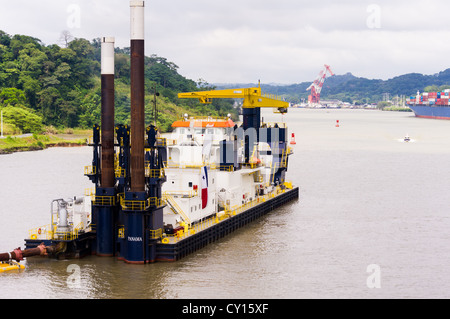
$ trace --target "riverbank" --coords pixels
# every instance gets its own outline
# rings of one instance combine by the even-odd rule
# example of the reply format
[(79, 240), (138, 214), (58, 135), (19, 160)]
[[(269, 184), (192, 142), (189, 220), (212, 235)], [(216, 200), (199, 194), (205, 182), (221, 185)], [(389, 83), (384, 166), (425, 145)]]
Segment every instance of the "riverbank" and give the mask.
[(84, 133), (80, 133), (78, 134), (45, 134), (41, 135), (33, 134), (17, 136), (8, 136), (4, 138), (0, 138), (0, 154), (10, 154), (16, 152), (32, 151), (41, 150), (51, 147), (66, 147), (83, 146), (87, 144), (88, 134)]
[(393, 106), (389, 107), (386, 107), (381, 110), (385, 111), (389, 111), (406, 112), (412, 112), (412, 110), (408, 107), (404, 107)]

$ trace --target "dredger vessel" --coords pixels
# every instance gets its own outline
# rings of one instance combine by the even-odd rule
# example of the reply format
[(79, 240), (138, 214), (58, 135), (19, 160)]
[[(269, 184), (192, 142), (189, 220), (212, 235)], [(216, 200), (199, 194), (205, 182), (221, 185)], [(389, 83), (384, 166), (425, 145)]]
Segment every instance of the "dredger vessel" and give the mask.
[(224, 236), (288, 202), (299, 199), (298, 188), (286, 179), (289, 158), (293, 153), (285, 123), (265, 123), (261, 121), (260, 108), (269, 107), (281, 113), (287, 112), (288, 103), (275, 97), (262, 94), (260, 87), (180, 93), (178, 98), (196, 98), (203, 103), (209, 103), (216, 98), (237, 98), (243, 100), (243, 121), (239, 125), (230, 118), (194, 118), (186, 114), (172, 125), (173, 133), (160, 134), (155, 125), (144, 125), (144, 1), (131, 1), (131, 125), (114, 125), (114, 37), (102, 37), (101, 89), (101, 125), (94, 125), (92, 139), (89, 143), (93, 151), (92, 164), (85, 167), (85, 174), (94, 184), (94, 191), (81, 197), (55, 199), (50, 205), (49, 224), (32, 229), (25, 241), (26, 249), (22, 252), (19, 247), (8, 258), (19, 261), (24, 256), (41, 255), (68, 258), (79, 258), (86, 255), (109, 256), (131, 263), (143, 264), (158, 261), (175, 261)]

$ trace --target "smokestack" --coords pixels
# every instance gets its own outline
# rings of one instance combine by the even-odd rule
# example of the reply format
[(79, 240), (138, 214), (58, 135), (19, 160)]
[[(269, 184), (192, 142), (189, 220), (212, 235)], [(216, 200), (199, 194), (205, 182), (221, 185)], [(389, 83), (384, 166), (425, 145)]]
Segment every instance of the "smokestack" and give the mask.
[(112, 37), (103, 37), (101, 43), (101, 187), (106, 188), (114, 187), (115, 183), (114, 160), (114, 106), (115, 102), (114, 91), (114, 47), (115, 39)]
[(144, 1), (130, 1), (131, 17), (131, 108), (131, 173), (131, 192), (141, 192), (145, 191), (144, 150), (144, 137), (145, 133), (144, 108), (144, 29)]

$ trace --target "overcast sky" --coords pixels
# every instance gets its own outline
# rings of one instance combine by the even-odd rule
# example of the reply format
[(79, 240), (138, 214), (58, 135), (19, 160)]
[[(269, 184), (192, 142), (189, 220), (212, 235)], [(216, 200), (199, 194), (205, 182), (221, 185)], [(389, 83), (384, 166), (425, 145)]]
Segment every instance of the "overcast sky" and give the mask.
[[(146, 0), (146, 55), (157, 54), (178, 65), (180, 74), (194, 80), (202, 78), (211, 83), (255, 83), (260, 79), (262, 83), (297, 83), (314, 80), (325, 63), (329, 65), (335, 74), (343, 74), (350, 72), (356, 76), (379, 79), (387, 79), (407, 73), (417, 72), (425, 74), (433, 74), (450, 67), (450, 1), (438, 0), (397, 0), (385, 1), (345, 0), (339, 1), (323, 0), (317, 1), (289, 0)], [(118, 47), (129, 47), (129, 0), (0, 0), (0, 29), (11, 35), (24, 34), (38, 38), (47, 45), (58, 43), (62, 30), (67, 30), (76, 37), (90, 39), (105, 36), (114, 36)]]

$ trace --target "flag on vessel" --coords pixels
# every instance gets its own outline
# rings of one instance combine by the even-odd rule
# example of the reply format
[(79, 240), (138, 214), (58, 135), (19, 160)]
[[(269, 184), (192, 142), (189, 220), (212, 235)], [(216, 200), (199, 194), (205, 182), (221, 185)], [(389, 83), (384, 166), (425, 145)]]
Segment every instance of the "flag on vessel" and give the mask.
[(208, 196), (208, 181), (207, 168), (208, 167), (204, 166), (202, 168), (201, 180), (202, 178), (202, 192), (201, 196), (202, 200), (202, 209), (203, 209), (207, 206)]

